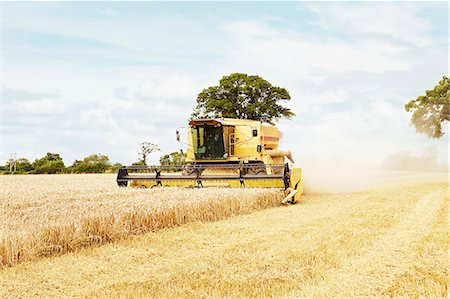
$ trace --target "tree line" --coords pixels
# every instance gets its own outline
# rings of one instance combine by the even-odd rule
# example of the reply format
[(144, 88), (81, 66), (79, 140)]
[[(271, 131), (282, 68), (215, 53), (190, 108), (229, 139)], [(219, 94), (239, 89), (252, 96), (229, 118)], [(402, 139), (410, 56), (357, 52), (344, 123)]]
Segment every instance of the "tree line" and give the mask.
[[(20, 158), (13, 161), (9, 161), (3, 166), (0, 165), (0, 174), (62, 174), (99, 173), (115, 173), (119, 168), (123, 166), (121, 163), (111, 163), (107, 155), (99, 154), (93, 154), (86, 157), (81, 160), (75, 160), (72, 165), (66, 166), (60, 154), (49, 152), (43, 157), (36, 159), (34, 162), (30, 162), (27, 158)], [(172, 152), (161, 157), (159, 161), (161, 166), (184, 165), (185, 155), (181, 149), (179, 152)], [(147, 165), (148, 152), (143, 160), (141, 155), (139, 157), (139, 161), (132, 164), (133, 165)]]
[(81, 160), (75, 160), (72, 165), (66, 166), (60, 154), (48, 152), (44, 157), (39, 158), (32, 162), (25, 158), (20, 158), (13, 161), (11, 160), (7, 162), (5, 166), (0, 166), (3, 174), (46, 174), (69, 173), (96, 173), (115, 172), (123, 165), (119, 163), (111, 163), (108, 156), (101, 154), (93, 154), (88, 156)]

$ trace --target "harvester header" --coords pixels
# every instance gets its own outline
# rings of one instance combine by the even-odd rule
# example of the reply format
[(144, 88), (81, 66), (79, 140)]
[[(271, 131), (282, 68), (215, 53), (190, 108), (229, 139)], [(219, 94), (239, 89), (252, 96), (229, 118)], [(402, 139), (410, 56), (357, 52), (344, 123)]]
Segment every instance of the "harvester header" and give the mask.
[[(298, 199), (302, 192), (301, 168), (291, 168), (285, 159), (293, 163), (291, 152), (278, 149), (280, 134), (278, 128), (270, 124), (258, 121), (227, 118), (212, 118), (208, 119), (190, 119), (187, 138), (186, 164), (177, 166), (130, 166), (119, 169), (117, 180), (119, 186), (135, 186), (145, 187), (164, 186), (194, 186), (198, 187), (211, 186), (242, 187), (272, 187), (285, 189), (287, 196), (283, 202), (295, 203)], [(180, 139), (178, 130), (176, 139)]]

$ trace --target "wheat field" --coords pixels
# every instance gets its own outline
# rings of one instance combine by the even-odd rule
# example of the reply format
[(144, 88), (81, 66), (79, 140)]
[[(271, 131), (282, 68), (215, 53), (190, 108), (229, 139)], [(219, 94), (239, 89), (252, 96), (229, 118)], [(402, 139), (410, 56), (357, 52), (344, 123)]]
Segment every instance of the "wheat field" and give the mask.
[(153, 189), (119, 188), (115, 183), (115, 175), (92, 175), (1, 176), (0, 223), (0, 267), (11, 266), (20, 262), (42, 257), (74, 251), (80, 248), (117, 240), (130, 236), (196, 221), (208, 222), (223, 219), (233, 215), (244, 214), (257, 210), (275, 206), (282, 200), (283, 192), (276, 189), (236, 189), (232, 192), (219, 188), (208, 188), (193, 190), (186, 188), (157, 188)]
[[(8, 221), (23, 230), (28, 226), (37, 226), (39, 231), (45, 219), (59, 219), (58, 223), (81, 220), (75, 210), (95, 214), (98, 207), (103, 207), (107, 214), (140, 205), (171, 205), (162, 196), (171, 197), (175, 205), (182, 203), (189, 207), (191, 200), (210, 203), (210, 195), (246, 201), (244, 196), (262, 198), (256, 208), (254, 202), (243, 214), (215, 222), (193, 220), (185, 225), (144, 234), (136, 233), (99, 246), (82, 246), (65, 254), (27, 260), (12, 267), (4, 267), (0, 272), (0, 297), (67, 297), (132, 298), (263, 297), (292, 298), (411, 297), (446, 298), (449, 294), (449, 200), (448, 185), (445, 175), (422, 181), (400, 182), (397, 177), (395, 185), (369, 190), (354, 192), (304, 195), (300, 204), (263, 210), (262, 202), (271, 202), (267, 206), (276, 205), (278, 200), (270, 201), (261, 189), (153, 190), (148, 189), (124, 190), (101, 185), (109, 180), (108, 176), (94, 176), (96, 182), (88, 183), (84, 176), (41, 178), (53, 182), (52, 191), (44, 192), (38, 183), (20, 194), (23, 215), (30, 212), (24, 202), (44, 201), (43, 206), (31, 203), (36, 217), (25, 224), (20, 224), (20, 217), (4, 211), (13, 204), (12, 186), (8, 187), (6, 201), (2, 203), (2, 218), (11, 217)], [(14, 229), (2, 223), (3, 238), (14, 235)], [(16, 177), (8, 184), (17, 185), (17, 179), (22, 185), (28, 178)], [(98, 189), (97, 195), (86, 195), (87, 188)], [(281, 196), (271, 189), (269, 198)], [(191, 198), (196, 191), (195, 200)], [(64, 204), (58, 203), (66, 198)]]

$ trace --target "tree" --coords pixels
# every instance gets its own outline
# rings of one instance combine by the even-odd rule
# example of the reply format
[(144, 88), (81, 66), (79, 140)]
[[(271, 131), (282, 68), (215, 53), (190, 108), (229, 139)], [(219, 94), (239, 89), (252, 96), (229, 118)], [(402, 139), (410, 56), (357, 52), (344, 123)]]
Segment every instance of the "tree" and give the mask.
[(103, 163), (108, 164), (109, 162), (109, 157), (105, 155), (99, 154), (93, 154), (83, 159), (83, 162), (89, 164)]
[(411, 122), (415, 127), (417, 132), (425, 134), (431, 138), (441, 138), (444, 134), (443, 129), (443, 125), (450, 120), (450, 82), (448, 77), (444, 76), (435, 87), (431, 90), (426, 90), (425, 95), (417, 97), (415, 100), (412, 100), (405, 105), (405, 110), (408, 112), (412, 112)]
[(65, 170), (65, 166), (62, 160), (58, 160), (56, 161), (49, 161), (33, 170), (33, 173), (42, 174), (51, 174), (60, 173), (64, 171)]
[(220, 113), (225, 117), (243, 119), (249, 119), (265, 121), (272, 123), (281, 118), (292, 118), (295, 114), (289, 109), (279, 104), (280, 101), (287, 101), (291, 99), (288, 91), (284, 88), (272, 86), (269, 82), (258, 76), (239, 73), (234, 73), (228, 76), (224, 76), (219, 82), (219, 86), (214, 86), (204, 89), (197, 97), (197, 105), (193, 113), (192, 117), (212, 117)]
[(46, 156), (43, 157), (39, 159), (36, 159), (33, 163), (33, 168), (35, 169), (45, 164), (50, 161), (62, 161), (62, 159), (60, 155), (56, 153), (47, 153)]
[(23, 172), (27, 172), (32, 170), (33, 169), (32, 165), (29, 161), (28, 159), (24, 158), (20, 158), (16, 160), (16, 167), (17, 171)]
[(157, 144), (155, 144), (148, 142), (143, 142), (141, 143), (140, 143), (138, 151), (138, 159), (144, 164), (142, 165), (146, 165), (147, 159), (150, 154), (157, 151), (161, 151), (160, 150)]
[[(33, 168), (32, 164), (30, 163), (28, 159), (24, 158), (20, 158), (15, 160), (16, 171), (19, 172), (27, 172), (32, 170)], [(8, 161), (5, 166), (8, 171), (10, 168), (10, 162)]]
[(169, 154), (167, 154), (160, 158), (160, 165), (163, 166), (174, 166), (183, 165), (187, 163), (185, 161), (186, 155), (181, 149), (179, 152), (173, 152)]
[(99, 154), (94, 154), (84, 158), (82, 161), (77, 160), (76, 159), (71, 168), (73, 172), (80, 173), (102, 173), (106, 171), (110, 166), (109, 161), (109, 157), (105, 155)]
[(32, 173), (44, 173), (51, 174), (63, 172), (65, 170), (65, 166), (63, 161), (59, 154), (53, 153), (47, 153), (43, 158), (37, 159), (33, 162), (32, 167), (33, 165), (33, 169)]
[(109, 167), (109, 171), (114, 172), (116, 172), (122, 167), (124, 166), (120, 163), (115, 163)]

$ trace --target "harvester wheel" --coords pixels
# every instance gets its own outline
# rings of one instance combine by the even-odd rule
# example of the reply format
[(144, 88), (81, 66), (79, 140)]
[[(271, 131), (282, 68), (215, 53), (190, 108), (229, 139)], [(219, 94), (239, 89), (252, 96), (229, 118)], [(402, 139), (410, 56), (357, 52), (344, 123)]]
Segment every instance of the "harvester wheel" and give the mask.
[(119, 187), (127, 187), (128, 183), (127, 181), (121, 182), (123, 181), (119, 181), (118, 184)]

